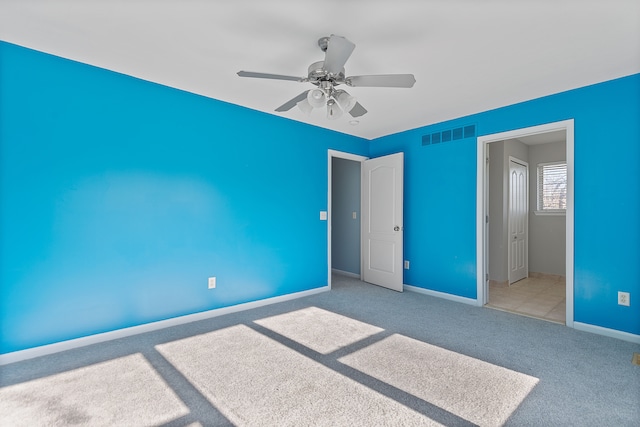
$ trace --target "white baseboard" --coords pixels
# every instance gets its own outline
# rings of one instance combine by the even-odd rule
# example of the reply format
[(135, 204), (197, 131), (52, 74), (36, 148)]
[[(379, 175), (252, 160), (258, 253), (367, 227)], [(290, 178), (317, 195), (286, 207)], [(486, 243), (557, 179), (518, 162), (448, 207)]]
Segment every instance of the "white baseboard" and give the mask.
[(404, 290), (419, 293), (445, 299), (453, 301), (467, 304), (472, 305), (477, 305), (477, 300), (475, 299), (468, 298), (454, 295), (437, 291), (430, 290), (415, 286), (403, 284)]
[(640, 335), (633, 334), (625, 332), (589, 324), (574, 321), (574, 329), (606, 336), (630, 342), (637, 344), (640, 344)]
[(236, 305), (178, 317), (132, 327), (125, 328), (65, 341), (4, 354), (0, 354), (0, 366), (51, 354), (99, 343), (180, 325), (233, 313), (300, 298), (331, 290), (328, 285), (323, 287), (295, 293)]
[(362, 275), (354, 273), (336, 269), (332, 268), (332, 273), (348, 277), (353, 278), (360, 280)]

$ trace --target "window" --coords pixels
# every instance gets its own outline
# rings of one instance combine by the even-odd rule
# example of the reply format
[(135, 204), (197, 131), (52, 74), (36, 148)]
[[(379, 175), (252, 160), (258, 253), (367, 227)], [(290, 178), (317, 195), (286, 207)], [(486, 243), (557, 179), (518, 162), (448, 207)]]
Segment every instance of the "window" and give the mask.
[(538, 165), (537, 177), (538, 187), (538, 192), (537, 213), (548, 214), (562, 214), (566, 213), (567, 190), (567, 166), (566, 162), (555, 162), (553, 163), (542, 163)]

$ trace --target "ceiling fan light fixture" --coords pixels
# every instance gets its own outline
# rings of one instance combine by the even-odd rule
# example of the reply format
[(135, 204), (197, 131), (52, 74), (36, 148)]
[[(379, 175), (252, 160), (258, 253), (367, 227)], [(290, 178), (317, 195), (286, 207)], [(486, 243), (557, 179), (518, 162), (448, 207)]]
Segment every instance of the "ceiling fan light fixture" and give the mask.
[(313, 110), (313, 106), (309, 103), (307, 99), (306, 98), (296, 103), (300, 110), (304, 113), (309, 116)]
[(323, 107), (326, 103), (326, 95), (322, 89), (317, 88), (309, 91), (307, 96), (307, 100), (311, 107), (315, 108), (319, 108)]
[(338, 90), (335, 97), (336, 101), (344, 112), (348, 112), (352, 110), (355, 105), (357, 101), (356, 98), (350, 95), (344, 90)]

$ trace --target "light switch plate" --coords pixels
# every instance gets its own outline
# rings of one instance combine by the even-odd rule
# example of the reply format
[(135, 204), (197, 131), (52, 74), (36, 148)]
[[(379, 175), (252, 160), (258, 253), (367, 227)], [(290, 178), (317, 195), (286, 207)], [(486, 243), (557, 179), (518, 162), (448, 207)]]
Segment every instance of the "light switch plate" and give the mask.
[(327, 220), (327, 211), (320, 211), (320, 220)]

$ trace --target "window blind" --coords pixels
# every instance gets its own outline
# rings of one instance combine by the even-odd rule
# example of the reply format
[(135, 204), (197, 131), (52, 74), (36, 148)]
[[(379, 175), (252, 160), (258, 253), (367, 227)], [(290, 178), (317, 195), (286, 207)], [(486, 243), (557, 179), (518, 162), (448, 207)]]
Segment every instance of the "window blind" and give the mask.
[(549, 163), (538, 165), (538, 211), (566, 210), (567, 188), (567, 167), (566, 163)]

